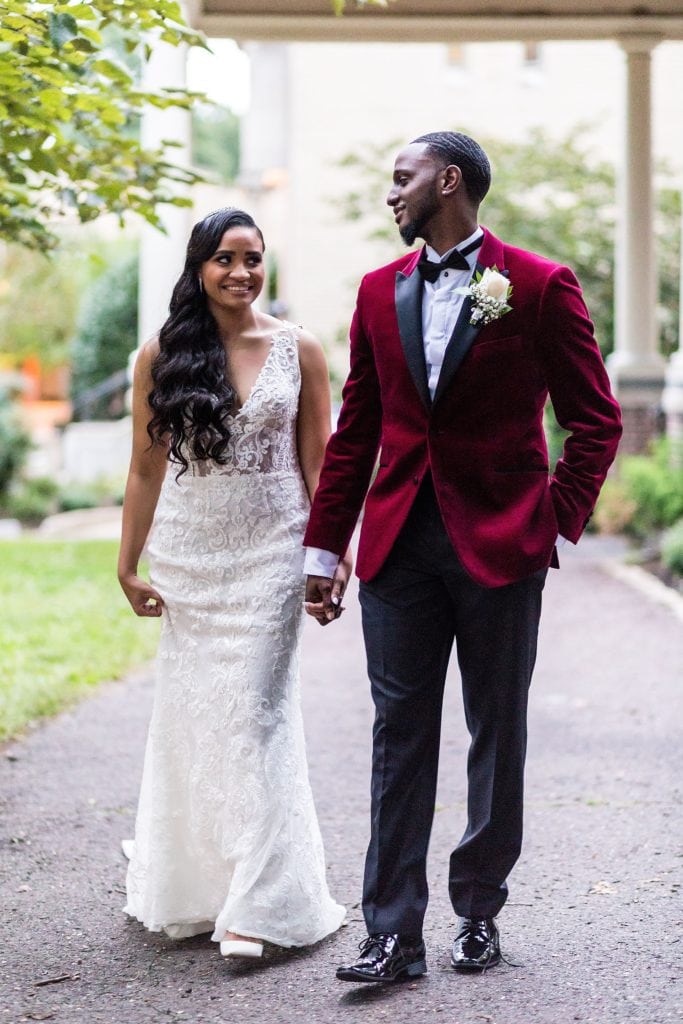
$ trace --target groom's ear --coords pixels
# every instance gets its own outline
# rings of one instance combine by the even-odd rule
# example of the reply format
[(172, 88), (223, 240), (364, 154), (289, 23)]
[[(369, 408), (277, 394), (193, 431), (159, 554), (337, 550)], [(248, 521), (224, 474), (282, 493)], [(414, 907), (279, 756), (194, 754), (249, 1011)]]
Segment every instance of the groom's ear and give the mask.
[(445, 167), (442, 171), (442, 180), (441, 191), (444, 196), (453, 194), (457, 191), (461, 184), (463, 178), (461, 169), (456, 165), (451, 164)]

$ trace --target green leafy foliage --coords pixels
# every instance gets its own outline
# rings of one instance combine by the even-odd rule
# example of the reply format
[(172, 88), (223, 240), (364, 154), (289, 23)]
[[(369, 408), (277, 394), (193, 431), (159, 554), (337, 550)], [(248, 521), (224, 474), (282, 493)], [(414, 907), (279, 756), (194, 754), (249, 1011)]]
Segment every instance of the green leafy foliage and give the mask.
[(680, 266), (681, 252), (681, 191), (666, 180), (661, 183), (657, 193), (658, 206), (655, 224), (657, 251), (659, 291), (657, 305), (657, 317), (661, 352), (668, 358), (680, 345), (679, 331), (680, 281), (677, 277), (676, 268)]
[(102, 502), (98, 488), (96, 486), (84, 484), (71, 484), (60, 490), (58, 500), (58, 508), (60, 512), (66, 512), (94, 508), (100, 506)]
[(4, 501), (4, 512), (9, 516), (17, 519), (27, 525), (37, 525), (47, 516), (56, 511), (56, 500), (59, 488), (55, 481), (50, 478), (41, 478), (16, 479)]
[(0, 515), (6, 501), (11, 485), (22, 469), (31, 446), (30, 438), (20, 422), (16, 409), (10, 398), (4, 391), (0, 390)]
[(637, 510), (637, 505), (624, 481), (616, 475), (609, 475), (602, 488), (589, 526), (593, 524), (599, 533), (615, 535), (632, 533), (632, 523)]
[(93, 253), (91, 241), (83, 238), (84, 229), (79, 229), (78, 245), (72, 238), (63, 239), (59, 259), (48, 259), (45, 254), (16, 245), (6, 246), (0, 261), (0, 351), (12, 365), (18, 366), (28, 356), (38, 356), (46, 369), (62, 365), (67, 361), (70, 343), (74, 333), (79, 303), (83, 292), (101, 262)]
[(131, 130), (146, 106), (190, 108), (197, 97), (184, 90), (165, 89), (155, 93), (140, 88), (129, 65), (107, 45), (115, 37), (118, 47), (142, 63), (150, 57), (154, 43), (205, 45), (202, 37), (188, 29), (176, 0), (157, 0), (145, 5), (136, 0), (96, 0), (88, 4), (75, 0), (50, 4), (34, 0), (3, 0), (0, 36), (0, 237), (34, 248), (53, 248), (58, 239), (51, 225), (60, 216), (68, 215), (86, 223), (109, 211), (123, 220), (127, 212), (137, 213), (156, 226), (161, 226), (157, 204), (189, 205), (173, 189), (199, 180), (193, 172), (174, 166), (164, 151), (146, 149)]
[[(533, 251), (573, 268), (580, 279), (603, 355), (612, 351), (614, 332), (613, 298), (614, 276), (615, 174), (612, 164), (595, 158), (585, 140), (589, 129), (581, 126), (559, 141), (541, 128), (533, 129), (524, 143), (488, 138), (474, 132), (490, 158), (493, 171), (493, 185), (481, 208), (481, 222), (510, 244)], [(403, 139), (380, 144), (371, 144), (339, 161), (357, 180), (338, 204), (344, 219), (364, 222), (367, 237), (377, 241), (388, 260), (403, 250), (385, 204), (395, 153), (406, 143)], [(678, 345), (678, 274), (680, 243), (680, 193), (662, 168), (655, 225), (659, 248), (659, 315), (662, 350), (668, 354)]]
[(671, 458), (670, 446), (666, 439), (660, 439), (653, 443), (651, 454), (623, 456), (619, 462), (618, 477), (625, 489), (626, 496), (636, 506), (627, 529), (641, 539), (654, 532), (671, 526), (683, 517), (683, 468)]
[(8, 738), (36, 718), (55, 713), (101, 681), (116, 678), (152, 656), (158, 635), (158, 620), (138, 619), (132, 612), (116, 580), (117, 543), (113, 541), (58, 542), (19, 540), (0, 543), (0, 602), (3, 612), (0, 634), (0, 740)]
[(197, 104), (192, 113), (192, 145), (193, 163), (203, 171), (208, 171), (217, 182), (228, 184), (233, 183), (239, 170), (240, 152), (240, 122), (238, 117), (232, 110), (215, 105)]
[(661, 557), (663, 565), (668, 569), (673, 572), (683, 576), (683, 518), (664, 533), (661, 544)]
[(51, 477), (25, 477), (18, 471), (4, 497), (0, 496), (0, 515), (17, 519), (26, 526), (35, 526), (41, 523), (43, 519), (56, 513), (122, 504), (125, 482), (103, 478), (90, 484), (73, 482), (61, 486)]
[(613, 265), (615, 201), (614, 169), (609, 163), (592, 159), (582, 139), (582, 130), (575, 130), (565, 140), (555, 141), (544, 130), (536, 128), (524, 144), (485, 139), (481, 140), (491, 160), (493, 171), (493, 187), (482, 205), (481, 220), (494, 232), (512, 244), (538, 253), (572, 268), (581, 282), (589, 309), (596, 325), (596, 334), (603, 353), (611, 352), (614, 334)]
[[(76, 401), (85, 391), (104, 381), (116, 372), (126, 368), (129, 354), (137, 345), (138, 284), (138, 259), (136, 253), (107, 268), (94, 282), (84, 296), (79, 312), (77, 329), (71, 349), (72, 385), (72, 396)], [(89, 416), (107, 416), (106, 397), (101, 408), (89, 410)]]
[(544, 411), (544, 428), (548, 450), (549, 468), (553, 470), (563, 451), (564, 443), (570, 432), (559, 426), (554, 414), (552, 407), (552, 403), (548, 402)]

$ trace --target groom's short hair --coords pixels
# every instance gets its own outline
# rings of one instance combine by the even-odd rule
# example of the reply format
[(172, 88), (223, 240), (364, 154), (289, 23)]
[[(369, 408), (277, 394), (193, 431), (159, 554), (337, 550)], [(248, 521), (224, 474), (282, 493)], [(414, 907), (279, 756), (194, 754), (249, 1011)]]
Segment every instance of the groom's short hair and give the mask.
[(474, 140), (463, 133), (448, 131), (427, 133), (415, 139), (412, 142), (425, 144), (433, 156), (445, 159), (447, 165), (454, 164), (460, 168), (467, 193), (470, 199), (479, 204), (487, 194), (491, 181), (491, 170), (489, 160), (481, 146)]

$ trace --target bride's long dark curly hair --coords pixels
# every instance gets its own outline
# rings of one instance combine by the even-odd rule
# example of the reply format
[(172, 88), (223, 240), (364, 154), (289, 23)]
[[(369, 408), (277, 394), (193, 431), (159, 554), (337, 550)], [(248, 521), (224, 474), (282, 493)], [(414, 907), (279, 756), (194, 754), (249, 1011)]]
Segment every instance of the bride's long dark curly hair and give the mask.
[(153, 415), (147, 428), (152, 443), (169, 443), (169, 461), (180, 465), (178, 477), (188, 470), (189, 463), (186, 453), (198, 460), (210, 459), (225, 464), (230, 433), (225, 419), (235, 403), (235, 392), (228, 379), (225, 352), (216, 321), (209, 310), (199, 277), (200, 266), (215, 253), (225, 232), (234, 227), (250, 227), (256, 229), (265, 250), (262, 233), (249, 214), (236, 208), (226, 208), (213, 212), (194, 226), (188, 243), (184, 269), (173, 290), (168, 316), (159, 333), (159, 352), (152, 365), (153, 386), (148, 398)]

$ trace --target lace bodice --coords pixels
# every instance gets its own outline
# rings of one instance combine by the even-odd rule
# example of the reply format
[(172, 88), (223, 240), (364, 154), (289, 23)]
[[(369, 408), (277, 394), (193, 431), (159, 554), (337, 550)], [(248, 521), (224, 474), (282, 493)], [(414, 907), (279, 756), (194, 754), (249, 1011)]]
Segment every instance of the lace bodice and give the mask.
[(271, 349), (245, 402), (236, 412), (228, 417), (230, 440), (225, 465), (209, 460), (193, 460), (186, 451), (190, 464), (189, 473), (195, 476), (206, 476), (252, 472), (267, 473), (298, 470), (296, 425), (301, 379), (298, 355), (297, 327), (285, 322), (282, 328), (276, 331), (271, 338)]

